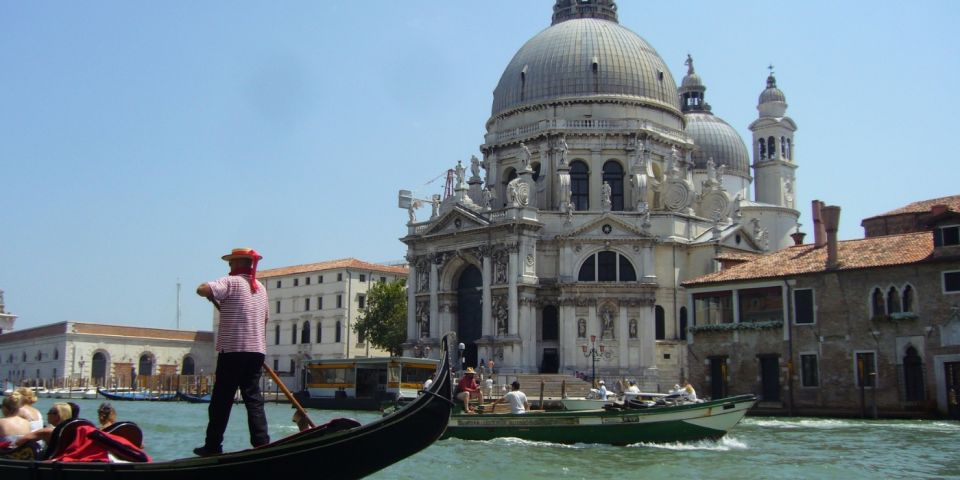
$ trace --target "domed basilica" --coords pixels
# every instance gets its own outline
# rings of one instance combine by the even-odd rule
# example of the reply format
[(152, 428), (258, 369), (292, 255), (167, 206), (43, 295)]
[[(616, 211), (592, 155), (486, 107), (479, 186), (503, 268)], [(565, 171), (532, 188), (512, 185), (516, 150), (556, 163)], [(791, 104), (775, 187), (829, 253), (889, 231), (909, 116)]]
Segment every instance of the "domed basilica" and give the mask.
[(786, 114), (787, 103), (771, 73), (758, 99), (758, 118), (750, 125), (753, 164), (745, 144), (734, 128), (713, 113), (705, 97), (707, 89), (689, 57), (679, 88), (665, 62), (643, 38), (618, 23), (617, 6), (613, 0), (556, 0), (551, 25), (524, 44), (507, 65), (497, 85), (483, 143), (468, 165), (457, 164), (452, 192), (421, 200), (402, 189), (398, 203), (409, 210), (408, 232), (401, 240), (408, 246), (409, 275), (406, 355), (421, 352), (426, 344), (435, 348), (441, 334), (454, 330), (465, 347), (466, 365), (477, 365), (480, 359), (494, 359), (498, 372), (589, 373), (595, 365), (597, 376), (637, 378), (645, 389), (676, 382), (686, 375), (685, 331), (695, 319), (681, 281), (719, 270), (721, 261), (734, 261), (792, 245), (799, 215), (795, 207), (794, 123)]

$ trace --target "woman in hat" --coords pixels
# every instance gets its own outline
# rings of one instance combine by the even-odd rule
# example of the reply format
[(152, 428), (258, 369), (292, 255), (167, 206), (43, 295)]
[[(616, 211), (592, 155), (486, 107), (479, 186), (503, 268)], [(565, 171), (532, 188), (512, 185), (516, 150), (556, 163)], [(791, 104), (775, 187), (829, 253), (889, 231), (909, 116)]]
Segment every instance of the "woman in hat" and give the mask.
[(462, 401), (464, 406), (465, 413), (475, 413), (475, 411), (470, 405), (471, 398), (477, 398), (480, 403), (483, 403), (483, 396), (475, 377), (475, 370), (471, 367), (467, 367), (457, 386), (456, 398)]
[(269, 443), (269, 438), (263, 398), (259, 385), (266, 351), (265, 326), (268, 320), (268, 301), (265, 287), (256, 278), (257, 263), (263, 257), (251, 248), (237, 248), (221, 258), (229, 263), (230, 275), (200, 285), (197, 289), (198, 294), (214, 303), (220, 313), (220, 320), (216, 338), (217, 361), (214, 386), (208, 411), (209, 418), (204, 445), (193, 450), (196, 455), (207, 456), (222, 453), (222, 444), (235, 394), (238, 389), (246, 407), (251, 444), (255, 447)]

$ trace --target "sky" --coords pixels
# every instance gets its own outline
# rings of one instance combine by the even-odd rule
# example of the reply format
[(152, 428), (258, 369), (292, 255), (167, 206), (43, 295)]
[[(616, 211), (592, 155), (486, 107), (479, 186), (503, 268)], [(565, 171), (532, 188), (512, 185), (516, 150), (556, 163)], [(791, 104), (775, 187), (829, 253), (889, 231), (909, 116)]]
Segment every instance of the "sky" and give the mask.
[[(422, 198), (442, 192), (445, 170), (480, 153), (495, 86), (512, 56), (529, 39), (549, 25), (554, 0), (270, 2), (245, 1), (89, 2), (0, 0), (0, 287), (5, 293), (6, 311), (18, 315), (16, 330), (64, 321), (210, 330), (211, 306), (193, 292), (197, 285), (227, 272), (221, 257), (234, 247), (252, 246), (263, 254), (262, 269), (351, 257), (374, 262), (396, 262), (404, 258), (407, 213), (397, 208), (397, 191), (406, 188)], [(618, 1), (620, 23), (646, 39), (666, 61), (676, 82), (683, 77), (688, 52), (707, 87), (706, 102), (746, 140), (771, 63), (796, 124), (797, 199), (804, 231), (809, 232), (810, 201), (842, 206), (840, 239), (862, 238), (861, 220), (919, 200), (958, 194), (955, 151), (951, 148), (955, 110), (949, 107), (960, 71), (960, 44), (953, 33), (960, 13), (959, 1), (662, 1)]]

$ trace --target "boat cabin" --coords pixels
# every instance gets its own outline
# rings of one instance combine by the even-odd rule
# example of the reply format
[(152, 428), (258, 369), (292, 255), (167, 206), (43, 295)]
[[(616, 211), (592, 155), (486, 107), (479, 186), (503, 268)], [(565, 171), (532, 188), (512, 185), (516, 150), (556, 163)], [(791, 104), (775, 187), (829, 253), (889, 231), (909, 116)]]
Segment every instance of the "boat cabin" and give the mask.
[(311, 360), (306, 363), (306, 391), (298, 394), (304, 406), (315, 408), (377, 410), (381, 409), (384, 403), (402, 402), (416, 397), (424, 382), (433, 375), (440, 362), (434, 359), (403, 357), (384, 357), (379, 358), (335, 359)]

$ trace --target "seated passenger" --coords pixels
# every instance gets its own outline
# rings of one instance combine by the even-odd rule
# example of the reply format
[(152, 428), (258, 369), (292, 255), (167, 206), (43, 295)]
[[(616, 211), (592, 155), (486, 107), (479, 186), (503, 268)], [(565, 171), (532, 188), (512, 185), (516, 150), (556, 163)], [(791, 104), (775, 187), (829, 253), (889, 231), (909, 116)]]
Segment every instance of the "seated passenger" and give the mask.
[(16, 445), (21, 445), (30, 441), (34, 441), (48, 443), (55, 427), (64, 422), (71, 419), (72, 415), (72, 408), (66, 403), (59, 402), (53, 404), (47, 412), (47, 426), (38, 430), (33, 431), (27, 434), (22, 436), (16, 441)]
[(468, 367), (465, 371), (457, 386), (457, 391), (456, 398), (462, 401), (465, 413), (476, 413), (470, 405), (471, 398), (477, 398), (480, 403), (483, 403), (483, 396), (477, 383), (475, 377), (475, 371), (472, 367)]
[(522, 414), (529, 410), (530, 406), (526, 396), (520, 389), (520, 384), (517, 380), (511, 384), (512, 390), (494, 402), (494, 411), (497, 404), (507, 402), (511, 408), (511, 413), (516, 414)]
[(684, 396), (686, 400), (693, 402), (697, 402), (697, 396), (695, 390), (689, 382), (686, 382), (683, 389), (684, 391)]
[(637, 394), (641, 393), (640, 389), (639, 388), (636, 384), (636, 380), (630, 380), (629, 382), (629, 386), (625, 391), (625, 393), (633, 394)]
[(22, 400), (22, 396), (16, 391), (3, 398), (2, 407), (3, 416), (0, 420), (0, 448), (4, 448), (12, 446), (23, 436), (30, 433), (31, 429), (31, 422), (26, 419), (19, 416)]
[(103, 430), (109, 427), (115, 423), (117, 419), (117, 413), (116, 411), (109, 402), (103, 402), (98, 408), (98, 420), (100, 429)]

